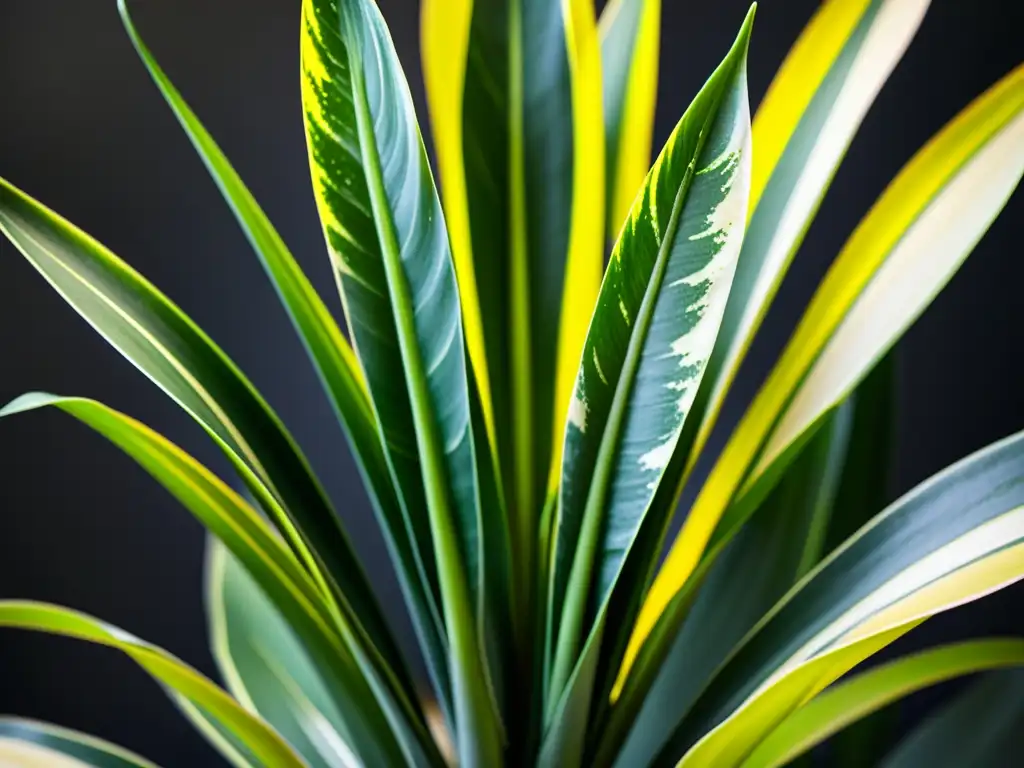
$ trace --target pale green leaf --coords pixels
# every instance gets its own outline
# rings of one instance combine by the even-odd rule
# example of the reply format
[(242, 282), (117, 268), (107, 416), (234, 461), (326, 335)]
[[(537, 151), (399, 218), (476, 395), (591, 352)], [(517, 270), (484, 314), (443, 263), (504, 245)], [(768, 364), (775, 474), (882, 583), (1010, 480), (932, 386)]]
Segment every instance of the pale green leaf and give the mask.
[(47, 723), (15, 717), (0, 717), (0, 765), (19, 766), (23, 768), (81, 768), (86, 765), (95, 768), (157, 768), (154, 764), (124, 749), (94, 737)]

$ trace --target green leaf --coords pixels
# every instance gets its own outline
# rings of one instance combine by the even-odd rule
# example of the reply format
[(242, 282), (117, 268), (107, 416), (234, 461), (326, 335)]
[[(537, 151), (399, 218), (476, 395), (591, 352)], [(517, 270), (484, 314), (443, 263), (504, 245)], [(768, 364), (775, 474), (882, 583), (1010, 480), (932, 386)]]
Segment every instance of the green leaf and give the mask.
[(237, 702), (201, 674), (163, 650), (142, 641), (123, 630), (81, 613), (45, 603), (10, 601), (0, 601), (0, 626), (32, 630), (66, 636), (111, 647), (123, 652), (136, 662), (156, 680), (187, 701), (201, 707), (217, 719), (218, 723), (244, 744), (262, 764), (283, 768), (302, 768), (304, 763), (266, 723), (242, 709)]
[(366, 0), (305, 0), (303, 31), (303, 96), (314, 186), (328, 244), (337, 262), (344, 303), (397, 482), (411, 511), (428, 510), (449, 647), (455, 721), (463, 763), (495, 762), (500, 755), (501, 723), (491, 678), (503, 676), (496, 655), (482, 656), (490, 646), (490, 612), (499, 615), (508, 609), (490, 597), (502, 574), (487, 573), (502, 564), (488, 555), (505, 550), (504, 541), (484, 541), (487, 534), (506, 526), (483, 526), (476, 440), (472, 424), (470, 383), (465, 356), (459, 295), (444, 221), (417, 126), (411, 97), (388, 31), (375, 4)]
[(753, 127), (754, 156), (752, 178), (750, 217), (732, 293), (698, 402), (705, 411), (694, 451), (699, 452), (710, 433), (730, 385), (835, 174), (866, 113), (913, 38), (930, 4), (930, 0), (829, 0), (823, 3), (787, 56), (757, 112)]
[(91, 326), (192, 416), (217, 443), (303, 563), (344, 616), (371, 636), (391, 668), (406, 681), (409, 676), (362, 568), (336, 514), (298, 446), (272, 410), (228, 357), (178, 308), (134, 270), (92, 238), (4, 180), (0, 179), (0, 229), (25, 257)]
[(768, 493), (805, 438), (845, 398), (946, 284), (1000, 211), (1024, 172), (1024, 65), (1009, 74), (955, 118), (908, 163), (852, 235), (823, 282), (780, 359), (714, 465), (645, 600), (619, 678), (623, 680), (649, 634), (661, 623), (659, 645), (670, 640), (679, 619), (669, 604), (686, 605), (683, 593), (708, 553), (719, 550)]
[(588, 336), (566, 431), (562, 481), (554, 531), (548, 611), (550, 676), (547, 683), (546, 734), (541, 760), (545, 765), (579, 763), (609, 597), (657, 487), (662, 478), (714, 340), (742, 236), (749, 166), (749, 139), (745, 59), (752, 18), (751, 11), (732, 50), (683, 117), (655, 165), (612, 257)]
[(556, 516), (550, 617), (558, 628), (549, 696), (560, 697), (597, 610), (604, 604), (675, 447), (715, 338), (735, 267), (745, 216), (749, 167), (749, 117), (747, 101), (745, 59), (752, 18), (750, 14), (732, 50), (682, 118), (652, 170), (612, 256), (585, 345), (566, 430), (559, 503)]
[(208, 543), (207, 563), (207, 607), (213, 653), (228, 688), (238, 701), (272, 725), (296, 750), (312, 768), (357, 764), (358, 760), (349, 744), (353, 742), (344, 719), (333, 703), (323, 674), (299, 642), (293, 629), (237, 559), (215, 540)]
[(80, 768), (85, 765), (95, 768), (157, 768), (154, 764), (124, 749), (94, 737), (46, 723), (16, 717), (0, 717), (0, 764), (15, 766), (47, 765), (51, 768)]
[(601, 47), (607, 176), (607, 236), (613, 240), (629, 215), (633, 202), (645, 179), (651, 159), (657, 91), (660, 37), (661, 0), (613, 0), (606, 5), (599, 22)]
[(787, 716), (850, 669), (932, 615), (983, 596), (1024, 577), (1024, 433), (1020, 433), (977, 452), (926, 481), (882, 512), (824, 561), (771, 610), (720, 669), (655, 763), (674, 762), (685, 753), (682, 765), (736, 765)]
[(327, 309), (267, 217), (214, 141), (154, 59), (131, 22), (125, 0), (120, 0), (119, 7), (125, 27), (146, 67), (234, 213), (273, 284), (317, 370), (330, 401), (346, 433), (386, 539), (435, 687), (444, 693), (444, 708), (448, 708), (448, 683), (444, 632), (436, 595), (436, 578), (428, 534), (417, 529), (416, 520), (399, 504), (359, 365), (354, 353)]
[[(1003, 667), (1024, 666), (1024, 639), (987, 639), (966, 642), (935, 648), (902, 658), (859, 674), (829, 689), (795, 712), (778, 726), (751, 754), (743, 763), (743, 768), (774, 768), (787, 764), (851, 723), (916, 691), (959, 676)], [(977, 765), (977, 762), (964, 762), (960, 765)]]
[(592, 0), (426, 0), (423, 15), (423, 64), (448, 220), (463, 298), (468, 345), (502, 466), (513, 518), (520, 590), (529, 595), (535, 566), (536, 534), (542, 503), (557, 481), (563, 423), (589, 319), (600, 282), (604, 242), (604, 167), (600, 54)]
[[(331, 611), (310, 577), (257, 512), (194, 459), (144, 425), (95, 401), (30, 393), (0, 410), (0, 417), (48, 406), (58, 407), (99, 432), (141, 464), (234, 553), (281, 612), (329, 682), (332, 701), (346, 721), (354, 750), (367, 762), (402, 760), (406, 756), (416, 764), (440, 763), (418, 712), (375, 655), (374, 646), (364, 647), (354, 628), (342, 622), (335, 628)], [(202, 710), (202, 702), (192, 702)]]
[[(701, 587), (696, 600), (663, 663), (647, 672), (654, 680), (645, 686), (635, 673), (613, 709), (609, 727), (601, 729), (601, 754), (606, 765), (617, 751), (616, 765), (645, 765), (653, 759), (694, 702), (708, 680), (746, 634), (817, 560), (843, 469), (856, 405), (848, 400), (803, 449), (778, 486), (717, 559)], [(622, 743), (622, 729), (630, 727), (629, 737)]]
[(1024, 670), (988, 674), (929, 716), (906, 736), (880, 764), (880, 768), (919, 768), (923, 766), (955, 765), (976, 768), (1009, 768), (1024, 746)]

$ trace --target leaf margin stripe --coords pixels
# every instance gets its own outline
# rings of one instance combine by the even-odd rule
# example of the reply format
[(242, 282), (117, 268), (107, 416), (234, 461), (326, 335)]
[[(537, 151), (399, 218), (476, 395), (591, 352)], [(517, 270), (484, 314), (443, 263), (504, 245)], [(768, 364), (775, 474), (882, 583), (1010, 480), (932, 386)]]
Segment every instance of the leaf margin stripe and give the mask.
[(282, 768), (304, 768), (304, 764), (268, 725), (244, 710), (226, 693), (197, 671), (160, 648), (144, 642), (127, 632), (80, 612), (41, 602), (5, 600), (0, 602), (0, 627), (19, 628), (66, 636), (110, 647), (123, 652), (155, 678), (189, 700), (202, 702), (262, 759)]
[[(823, 292), (831, 281), (838, 283), (841, 278), (829, 277), (854, 266), (852, 259), (857, 257), (856, 247), (866, 226), (876, 226), (870, 218), (888, 218), (882, 202), (900, 199), (906, 186), (917, 191), (916, 202), (907, 198), (900, 207), (913, 221), (931, 199), (928, 184), (938, 191), (953, 177), (963, 163), (1012, 118), (995, 110), (995, 117), (987, 113), (1009, 93), (1019, 100), (1016, 111), (1024, 111), (1024, 69), (1024, 64), (1015, 69), (968, 106), (939, 132), (902, 170), (851, 237), (804, 316), (778, 363), (731, 437), (700, 492), (688, 518), (657, 575), (641, 610), (620, 675), (620, 680), (625, 677), (640, 648), (664, 610), (694, 571), (725, 509), (741, 486), (791, 395), (779, 386), (780, 370), (808, 368), (818, 351), (804, 347), (800, 329), (805, 328), (804, 334), (824, 334), (826, 330), (814, 313), (823, 313), (832, 297)], [(973, 120), (987, 127), (974, 146), (965, 146), (957, 134), (958, 130)], [(892, 223), (890, 237), (898, 238), (900, 226), (908, 226), (911, 222)], [(863, 278), (871, 276), (872, 265), (863, 263), (863, 258), (859, 264)], [(791, 391), (802, 379), (800, 373), (789, 372)], [(888, 252), (884, 251), (875, 255), (882, 261)], [(833, 305), (830, 312), (835, 315), (839, 310)]]
[[(158, 768), (155, 764), (127, 749), (97, 737), (71, 729), (35, 719), (4, 715), (0, 717), (0, 754), (3, 753), (2, 742), (6, 740), (29, 743), (46, 750), (63, 752), (50, 744), (47, 740), (70, 742), (88, 751), (94, 751), (137, 768)], [(79, 755), (65, 753), (74, 760), (84, 759)], [(30, 733), (36, 738), (27, 738), (24, 732)]]
[(1003, 667), (1024, 666), (1024, 640), (987, 638), (934, 647), (895, 660), (856, 675), (832, 686), (798, 709), (770, 733), (742, 763), (742, 768), (777, 768), (800, 756), (848, 725), (918, 690), (960, 676)]

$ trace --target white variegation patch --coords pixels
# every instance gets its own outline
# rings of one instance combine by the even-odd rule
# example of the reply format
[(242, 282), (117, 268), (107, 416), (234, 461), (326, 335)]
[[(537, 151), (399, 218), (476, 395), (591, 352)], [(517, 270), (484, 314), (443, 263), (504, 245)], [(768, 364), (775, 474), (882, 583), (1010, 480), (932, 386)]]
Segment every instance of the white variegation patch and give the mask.
[(675, 447), (677, 440), (677, 436), (674, 431), (665, 441), (639, 457), (639, 465), (644, 471), (662, 470), (668, 465)]
[(588, 407), (587, 402), (585, 397), (581, 395), (577, 389), (570, 403), (568, 411), (568, 417), (569, 423), (578, 429), (581, 433), (585, 433), (587, 423)]

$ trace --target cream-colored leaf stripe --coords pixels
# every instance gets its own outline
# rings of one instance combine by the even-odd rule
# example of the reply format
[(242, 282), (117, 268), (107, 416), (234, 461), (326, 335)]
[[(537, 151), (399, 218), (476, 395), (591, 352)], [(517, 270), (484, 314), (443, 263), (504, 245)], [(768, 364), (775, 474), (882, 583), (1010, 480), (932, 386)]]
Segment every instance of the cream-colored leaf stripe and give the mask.
[(1024, 507), (1020, 507), (988, 521), (906, 569), (834, 621), (785, 662), (723, 722), (707, 734), (681, 759), (679, 766), (730, 766), (738, 764), (774, 727), (854, 666), (932, 615), (978, 599), (1024, 578)]
[(1024, 665), (1024, 639), (984, 639), (953, 644), (923, 651), (877, 667), (831, 687), (792, 714), (763, 741), (742, 764), (742, 768), (780, 768), (852, 723), (916, 691), (955, 677), (987, 670)]
[[(61, 753), (56, 746), (45, 746), (49, 742), (66, 742), (84, 750), (111, 757), (140, 768), (158, 768), (155, 764), (128, 750), (96, 737), (52, 724), (24, 718), (4, 716), (0, 718), (0, 765), (24, 768), (69, 768), (86, 765), (70, 755)], [(40, 738), (40, 742), (33, 742), (30, 738)]]
[[(954, 251), (947, 266), (958, 266), (1006, 200), (1024, 167), (1024, 142), (1008, 138), (1018, 136), (1024, 111), (1024, 65), (1020, 66), (974, 102), (932, 139), (899, 174), (852, 236), (822, 284), (780, 360), (752, 404), (712, 470), (643, 605), (623, 667), (624, 675), (662, 612), (691, 575), (724, 511), (734, 500), (782, 414), (826, 345), (869, 287), (895, 252), (901, 254), (896, 273), (907, 291), (914, 280), (922, 282), (913, 290), (919, 300), (927, 301), (950, 277), (949, 271), (937, 273), (931, 268), (940, 255), (933, 249), (923, 251), (900, 248), (911, 233), (916, 244), (933, 243), (919, 223), (940, 223), (946, 233), (957, 226), (958, 237), (940, 243)], [(890, 334), (877, 333), (876, 340), (884, 346), (857, 351), (862, 368), (851, 365), (845, 369), (850, 389), (893, 340)], [(925, 216), (933, 205), (950, 210), (942, 195), (948, 189), (963, 202), (942, 223)], [(901, 301), (893, 304), (901, 313), (902, 331), (924, 307)], [(999, 189), (986, 191), (987, 213), (967, 204), (967, 198), (980, 195), (982, 181)], [(803, 414), (798, 423), (810, 424), (823, 414)], [(1001, 157), (986, 152), (994, 141), (1004, 150)], [(978, 168), (988, 167), (989, 177), (979, 181)], [(844, 357), (839, 348), (830, 354), (835, 361)], [(963, 177), (973, 180), (969, 186), (958, 184)], [(929, 277), (940, 284), (924, 284)]]
[[(831, 0), (820, 9), (789, 54), (756, 115), (753, 126), (755, 152), (750, 216), (754, 225), (747, 248), (757, 248), (760, 265), (725, 355), (691, 459), (692, 465), (709, 435), (727, 392), (828, 185), (867, 112), (917, 32), (931, 0)], [(837, 94), (831, 102), (815, 107), (825, 115), (811, 115), (812, 99), (837, 86), (830, 81), (841, 78)], [(772, 193), (761, 213), (768, 220), (754, 219), (757, 205), (770, 181)], [(807, 136), (801, 122), (811, 118), (821, 122), (813, 136)], [(849, 65), (839, 57), (849, 45), (857, 49)], [(775, 210), (776, 198), (784, 196), (786, 202)]]

